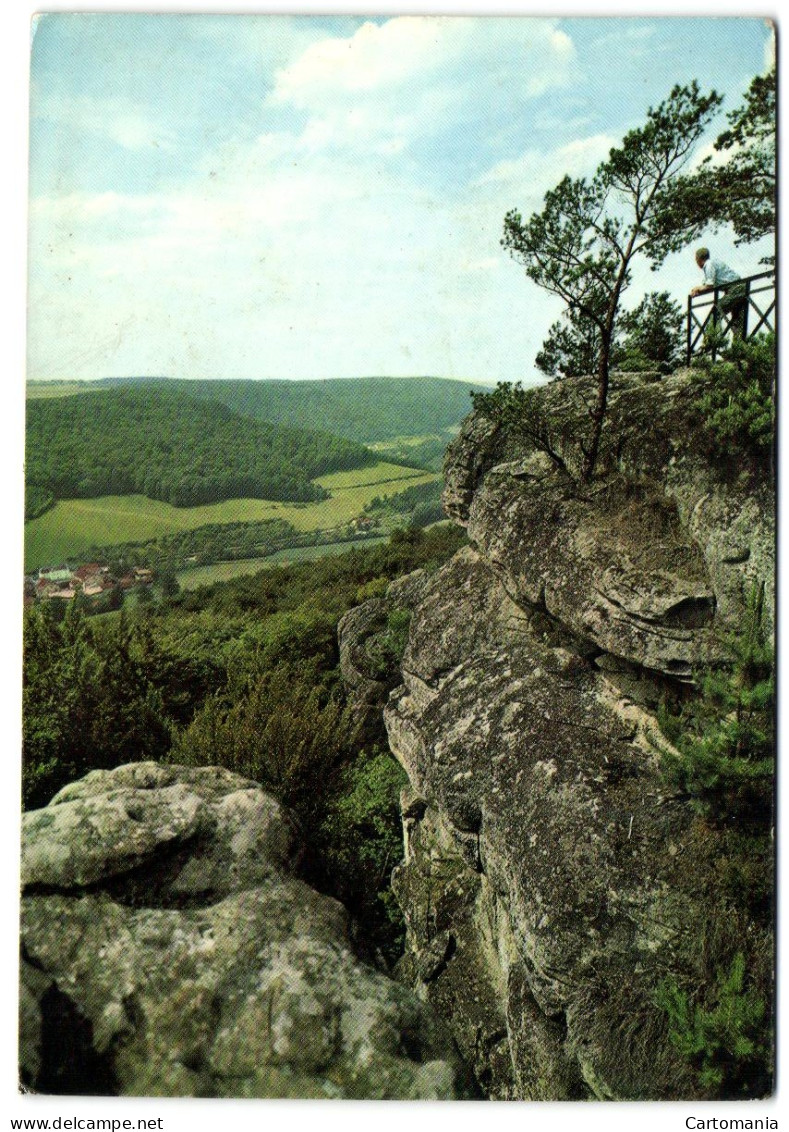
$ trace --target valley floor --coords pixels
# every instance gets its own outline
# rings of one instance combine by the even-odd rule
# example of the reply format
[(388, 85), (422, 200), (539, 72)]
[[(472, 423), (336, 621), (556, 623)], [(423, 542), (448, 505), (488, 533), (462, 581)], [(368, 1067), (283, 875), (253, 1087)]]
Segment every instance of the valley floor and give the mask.
[(410, 487), (439, 480), (439, 475), (382, 461), (370, 467), (326, 475), (315, 481), (332, 493), (330, 498), (314, 503), (287, 503), (256, 499), (236, 499), (214, 504), (181, 509), (140, 495), (117, 496), (59, 501), (50, 511), (25, 525), (25, 572), (75, 557), (92, 546), (146, 541), (168, 533), (193, 529), (208, 524), (283, 519), (293, 524), (297, 531), (330, 530), (355, 518), (372, 499)]

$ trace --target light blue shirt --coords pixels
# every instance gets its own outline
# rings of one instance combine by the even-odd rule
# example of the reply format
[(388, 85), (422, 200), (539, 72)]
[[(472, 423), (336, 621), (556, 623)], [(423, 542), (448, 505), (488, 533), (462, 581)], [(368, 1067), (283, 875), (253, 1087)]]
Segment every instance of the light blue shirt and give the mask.
[(703, 272), (705, 285), (712, 287), (721, 286), (740, 280), (740, 276), (722, 262), (711, 258), (704, 263)]

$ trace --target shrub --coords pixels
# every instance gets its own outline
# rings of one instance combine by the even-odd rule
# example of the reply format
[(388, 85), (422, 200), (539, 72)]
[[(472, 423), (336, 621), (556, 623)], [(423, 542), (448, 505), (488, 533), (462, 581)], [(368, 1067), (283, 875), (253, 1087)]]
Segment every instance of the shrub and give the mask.
[(370, 674), (377, 679), (385, 679), (393, 675), (398, 666), (406, 649), (412, 613), (406, 609), (395, 608), (389, 612), (385, 630), (369, 639), (367, 649), (370, 662)]
[(750, 596), (741, 632), (727, 635), (725, 641), (735, 660), (729, 668), (712, 670), (703, 679), (701, 696), (674, 715), (664, 706), (659, 716), (661, 730), (673, 745), (673, 750), (660, 746), (664, 773), (669, 782), (694, 799), (698, 808), (717, 816), (738, 817), (758, 826), (770, 820), (774, 746), (774, 703), (773, 648), (764, 628), (764, 587), (755, 587)]
[(624, 334), (617, 363), (620, 369), (633, 371), (657, 369), (665, 373), (671, 372), (680, 363), (684, 350), (684, 314), (682, 308), (671, 299), (668, 292), (652, 292), (646, 296), (634, 310), (621, 315), (619, 327)]
[(771, 467), (775, 436), (774, 384), (775, 380), (775, 338), (773, 334), (764, 334), (748, 340), (734, 339), (729, 349), (717, 363), (703, 358), (694, 378), (699, 391), (694, 406), (702, 423), (709, 457), (727, 467), (736, 467), (743, 459), (759, 468)]
[(668, 1014), (670, 1042), (693, 1067), (701, 1086), (709, 1096), (725, 1099), (764, 1096), (770, 1086), (769, 1052), (764, 1035), (765, 1002), (745, 986), (745, 961), (742, 951), (735, 955), (728, 973), (720, 972), (710, 995), (710, 1005), (695, 1001), (671, 979), (665, 979), (656, 990), (656, 1003)]
[(355, 916), (366, 939), (391, 964), (402, 952), (404, 929), (402, 915), (390, 890), (391, 872), (403, 855), (399, 795), (408, 778), (390, 754), (375, 750), (371, 753), (363, 752), (342, 772), (336, 793), (319, 833), (324, 867), (331, 888)]
[(530, 447), (547, 455), (558, 469), (574, 482), (580, 478), (582, 460), (586, 453), (585, 447), (574, 432), (569, 422), (549, 413), (539, 401), (539, 389), (524, 389), (520, 382), (513, 384), (500, 382), (492, 393), (472, 393), (473, 409), (507, 430), (517, 439), (523, 441)]
[(132, 760), (163, 758), (170, 747), (172, 729), (185, 721), (207, 691), (214, 674), (211, 665), (195, 657), (184, 657), (161, 646), (143, 621), (128, 622), (123, 615), (111, 625), (95, 626), (88, 621), (78, 599), (60, 616), (49, 603), (29, 610), (25, 616), (23, 682), (23, 801), (28, 808), (43, 805), (68, 782), (96, 768), (110, 768)]
[(259, 782), (299, 815), (308, 837), (322, 817), (326, 794), (333, 776), (350, 757), (352, 722), (341, 698), (326, 691), (319, 681), (315, 662), (281, 663), (251, 680), (245, 690), (235, 689), (209, 697), (190, 725), (175, 738), (170, 760), (197, 766), (216, 763)]

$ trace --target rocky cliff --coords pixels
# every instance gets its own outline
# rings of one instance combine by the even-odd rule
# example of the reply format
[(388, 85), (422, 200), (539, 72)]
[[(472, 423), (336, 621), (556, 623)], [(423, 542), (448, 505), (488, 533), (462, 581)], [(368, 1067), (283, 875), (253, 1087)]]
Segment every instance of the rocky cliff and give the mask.
[[(393, 881), (409, 929), (400, 974), (448, 1023), (481, 1088), (491, 1097), (540, 1099), (686, 1097), (705, 1094), (669, 1039), (667, 1013), (656, 1005), (656, 992), (666, 977), (690, 989), (711, 978), (708, 940), (731, 917), (733, 937), (756, 929), (718, 898), (721, 846), (695, 810), (667, 787), (660, 765), (656, 711), (663, 697), (689, 695), (699, 669), (726, 660), (726, 630), (739, 625), (753, 584), (773, 587), (773, 504), (770, 484), (744, 468), (715, 469), (705, 457), (687, 373), (656, 382), (619, 376), (612, 391), (608, 466), (589, 488), (579, 489), (538, 446), (476, 414), (469, 417), (446, 457), (444, 509), (467, 530), (470, 545), (433, 576), (414, 575), (371, 609), (357, 611), (342, 625), (341, 640), (355, 694), (368, 712), (383, 704), (386, 688), (364, 680), (365, 640), (388, 607), (413, 611), (400, 682), (383, 709), (390, 746), (411, 780), (403, 799), (405, 858)], [(584, 385), (555, 383), (541, 392), (541, 409), (565, 436)]]
[[(614, 381), (599, 476), (581, 486), (554, 459), (557, 444), (568, 465), (590, 391), (583, 382), (555, 383), (540, 391), (541, 432), (535, 443), (520, 429), (471, 414), (447, 455), (444, 502), (448, 516), (467, 530), (469, 544), (436, 572), (417, 571), (346, 615), (340, 625), (340, 659), (361, 745), (387, 740), (410, 780), (401, 798), (405, 851), (392, 882), (406, 922), (406, 950), (394, 979), (358, 960), (342, 906), (298, 879), (302, 844), (293, 817), (258, 785), (226, 770), (140, 763), (90, 774), (23, 819), (21, 1066), (23, 1087), (42, 1092), (255, 1097), (626, 1099), (703, 1097), (729, 1072), (735, 1096), (767, 1092), (771, 973), (769, 811), (757, 836), (733, 820), (715, 821), (667, 780), (657, 709), (699, 697), (699, 674), (726, 664), (754, 588), (772, 595), (774, 580), (772, 481), (744, 461), (723, 469), (708, 459), (691, 380), (681, 373), (658, 383), (620, 375)], [(678, 1049), (666, 1003), (672, 994), (710, 1017), (708, 1061), (695, 1063)]]
[(359, 962), (351, 949), (343, 907), (296, 879), (300, 843), (290, 815), (256, 784), (215, 766), (201, 769), (140, 763), (91, 774), (60, 792), (47, 807), (24, 815), (20, 1072), (24, 1088), (52, 1093), (254, 1097), (451, 1098), (467, 1094), (455, 1049), (433, 1011), (406, 988)]

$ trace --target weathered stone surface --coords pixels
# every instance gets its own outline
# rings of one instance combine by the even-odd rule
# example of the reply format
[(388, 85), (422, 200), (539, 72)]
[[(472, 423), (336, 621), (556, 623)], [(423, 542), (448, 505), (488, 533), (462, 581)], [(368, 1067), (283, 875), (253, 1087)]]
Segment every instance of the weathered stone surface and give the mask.
[[(758, 484), (752, 474), (722, 475), (704, 461), (688, 375), (680, 373), (660, 382), (616, 375), (611, 391), (611, 422), (605, 441), (605, 475), (580, 491), (540, 452), (476, 416), (468, 417), (445, 462), (444, 509), (467, 529), (472, 547), (461, 552), (416, 592), (400, 687), (392, 691), (384, 714), (391, 748), (410, 778), (402, 803), (407, 856), (392, 880), (407, 923), (407, 947), (399, 973), (446, 1018), (481, 1087), (493, 1097), (606, 1099), (691, 1096), (698, 1087), (669, 1042), (666, 1015), (655, 1004), (656, 989), (668, 972), (690, 987), (701, 977), (684, 942), (694, 937), (714, 872), (714, 852), (700, 868), (692, 810), (667, 796), (654, 741), (657, 709), (666, 692), (680, 696), (700, 663), (726, 659), (726, 632), (740, 624), (754, 584), (772, 593), (774, 574), (773, 502), (769, 483)], [(564, 429), (592, 387), (556, 383), (540, 392), (544, 407)]]
[(395, 610), (410, 610), (421, 591), (425, 571), (417, 570), (390, 583), (383, 597), (370, 600), (348, 611), (341, 619), (338, 626), (340, 668), (350, 705), (355, 714), (358, 737), (363, 740), (378, 741), (382, 739), (381, 712), (389, 693), (400, 681), (398, 658), (391, 655), (387, 645), (388, 616)]
[(154, 884), (161, 900), (216, 898), (245, 887), (257, 880), (263, 867), (293, 867), (300, 849), (293, 832), (293, 823), (276, 802), (253, 783), (218, 767), (180, 768), (140, 762), (110, 771), (97, 771), (61, 790), (46, 808), (23, 815), (22, 885), (69, 891), (124, 877), (128, 887), (130, 874), (155, 858), (158, 862), (155, 878), (145, 877), (147, 900), (152, 899)]
[[(642, 732), (651, 719), (619, 702), (618, 693), (597, 668), (537, 639), (478, 553), (463, 550), (427, 584), (415, 616), (403, 668), (405, 685), (392, 696), (385, 715), (391, 745), (427, 809), (406, 819), (407, 854), (394, 882), (409, 928), (409, 954), (402, 971), (452, 1024), (459, 1046), (493, 1095), (553, 1099), (623, 1093), (596, 1066), (597, 1053), (582, 1026), (572, 1029), (573, 1004), (590, 994), (590, 974), (603, 959), (629, 970), (642, 966), (645, 987), (656, 977), (668, 938), (681, 928), (661, 906), (667, 884), (665, 843), (683, 836), (683, 818), (665, 806), (656, 760)], [(628, 1059), (627, 1040), (622, 1039), (621, 1058)]]
[(633, 509), (602, 489), (587, 501), (570, 492), (567, 483), (556, 476), (542, 480), (524, 480), (507, 465), (491, 470), (469, 508), (468, 531), (471, 540), (502, 578), (506, 589), (518, 604), (541, 608), (577, 636), (585, 638), (605, 651), (670, 675), (690, 675), (694, 666), (707, 657), (711, 644), (708, 629), (715, 616), (716, 600), (699, 547), (680, 530), (678, 521), (653, 532), (647, 524), (634, 538), (632, 529), (623, 522), (622, 512)]
[[(539, 602), (543, 596), (550, 613), (619, 657), (678, 676), (704, 658), (711, 642), (705, 627), (737, 627), (751, 587), (763, 584), (768, 595), (774, 593), (775, 511), (772, 484), (758, 481), (745, 467), (738, 474), (722, 475), (705, 460), (703, 432), (688, 371), (680, 371), (658, 382), (647, 382), (633, 375), (616, 374), (611, 382), (607, 447), (615, 450), (617, 467), (633, 482), (651, 484), (651, 494), (630, 505), (617, 494), (616, 476), (584, 495), (569, 492), (545, 455), (530, 448), (525, 441), (471, 414), (446, 453), (444, 505), (449, 515), (467, 528), (470, 538), (502, 578), (509, 593), (518, 601)], [(549, 416), (577, 433), (583, 427), (582, 396), (590, 400), (592, 381), (555, 382), (540, 390), (540, 401)], [(769, 602), (765, 612), (771, 629), (773, 612)]]
[(349, 703), (354, 713), (357, 733), (361, 736), (374, 738), (379, 729), (380, 713), (393, 682), (385, 680), (385, 673), (379, 668), (373, 670), (368, 646), (384, 629), (388, 607), (384, 599), (372, 599), (350, 610), (341, 619), (338, 628), (340, 667)]
[(504, 439), (500, 429), (495, 425), (481, 417), (471, 414), (464, 421), (458, 436), (448, 449), (444, 465), (444, 488), (441, 501), (448, 516), (461, 524), (465, 524), (468, 509), (480, 480), (488, 469), (504, 457), (502, 443)]
[(165, 767), (147, 763), (92, 774), (65, 789), (44, 809), (25, 816), (23, 855), (26, 883), (22, 904), (21, 1064), (24, 1083), (37, 1091), (142, 1095), (273, 1097), (282, 1096), (446, 1098), (463, 1094), (455, 1052), (432, 1011), (404, 987), (360, 963), (351, 950), (343, 907), (297, 880), (291, 871), (299, 851), (292, 821), (278, 804), (253, 783), (218, 768)]
[(763, 586), (768, 599), (764, 606), (767, 629), (774, 632), (774, 604), (770, 599), (775, 587), (775, 501), (770, 483), (757, 484), (747, 475), (722, 485), (699, 460), (687, 457), (677, 461), (668, 468), (666, 486), (677, 503), (679, 514), (689, 534), (702, 551), (710, 581), (715, 592), (717, 616), (720, 623), (735, 629), (741, 621), (743, 609), (753, 588)]

